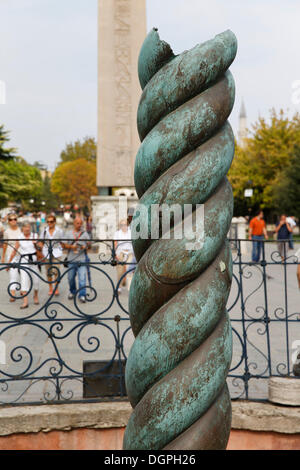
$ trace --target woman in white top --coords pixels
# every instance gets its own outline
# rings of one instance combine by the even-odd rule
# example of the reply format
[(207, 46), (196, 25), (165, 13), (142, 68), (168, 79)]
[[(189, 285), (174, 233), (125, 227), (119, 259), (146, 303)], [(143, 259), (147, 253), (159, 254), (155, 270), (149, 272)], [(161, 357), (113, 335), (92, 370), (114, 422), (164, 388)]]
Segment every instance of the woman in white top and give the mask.
[[(16, 241), (9, 242), (9, 240), (15, 240), (19, 239), (22, 233), (17, 223), (17, 215), (11, 212), (8, 216), (8, 223), (9, 227), (4, 231), (3, 239), (4, 238), (2, 257), (1, 263), (9, 262), (10, 257), (15, 247)], [(6, 268), (9, 272), (9, 286), (10, 302), (14, 302), (16, 300), (15, 295), (15, 289), (17, 284), (19, 284), (19, 280), (20, 276), (17, 268)], [(16, 257), (12, 259), (12, 262), (17, 262)]]
[[(32, 279), (34, 291), (34, 303), (39, 304), (38, 296), (39, 280), (37, 275), (38, 271), (37, 265), (32, 263), (37, 262), (36, 249), (36, 241), (32, 240), (37, 238), (36, 234), (32, 233), (30, 223), (23, 223), (22, 230), (23, 234), (21, 234), (19, 241), (16, 242), (15, 248), (11, 254), (9, 262), (16, 257), (20, 263), (21, 294), (23, 297), (23, 305), (19, 308), (24, 309), (28, 307), (28, 298), (27, 294), (30, 288)], [(21, 269), (23, 265), (26, 269), (27, 262), (31, 270)]]
[[(120, 220), (120, 229), (114, 235), (114, 240), (118, 240), (118, 243), (114, 242), (114, 246), (116, 251), (116, 257), (118, 261), (126, 263), (131, 263), (133, 258), (133, 249), (131, 239), (131, 231), (128, 225), (127, 220)], [(120, 278), (126, 273), (127, 269), (127, 264), (118, 264), (117, 267), (117, 282), (119, 282)], [(125, 276), (122, 280), (121, 284), (118, 289), (118, 292), (121, 293), (122, 289), (121, 285), (126, 287), (126, 278), (128, 278), (128, 290), (129, 290), (132, 277), (132, 273), (128, 274), (130, 275)]]
[[(51, 242), (51, 250), (50, 247), (50, 243), (48, 242), (43, 243), (43, 249), (42, 249), (45, 262), (50, 263), (46, 265), (48, 282), (49, 284), (49, 290), (48, 294), (52, 295), (55, 286), (52, 281), (56, 280), (58, 274), (57, 269), (59, 266), (51, 263), (56, 263), (60, 261), (63, 253), (61, 243), (57, 241), (58, 242)], [(46, 219), (47, 223), (47, 227), (42, 231), (41, 239), (48, 240), (63, 239), (63, 232), (60, 228), (56, 227), (56, 219), (55, 215), (49, 214)], [(55, 290), (55, 295), (59, 295), (58, 286)]]

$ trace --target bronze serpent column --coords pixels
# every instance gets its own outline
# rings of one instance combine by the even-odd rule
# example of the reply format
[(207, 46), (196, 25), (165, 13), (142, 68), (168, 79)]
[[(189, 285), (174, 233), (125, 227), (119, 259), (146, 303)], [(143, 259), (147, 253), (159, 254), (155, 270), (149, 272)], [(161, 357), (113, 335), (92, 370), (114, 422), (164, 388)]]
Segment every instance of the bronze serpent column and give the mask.
[[(134, 409), (125, 432), (123, 449), (226, 449), (231, 423), (231, 403), (226, 381), (232, 354), (231, 327), (226, 308), (231, 285), (232, 269), (231, 253), (227, 239), (233, 213), (233, 197), (231, 187), (226, 177), (234, 155), (234, 136), (230, 125), (227, 121), (233, 107), (235, 90), (233, 77), (228, 69), (236, 55), (237, 42), (234, 34), (229, 30), (202, 44), (175, 57), (168, 43), (160, 40), (157, 30), (153, 29), (146, 37), (139, 56), (139, 77), (143, 91), (138, 110), (138, 130), (142, 142), (135, 162), (135, 185), (140, 200), (134, 218), (136, 231), (143, 229), (149, 236), (133, 240), (135, 253), (138, 263), (131, 285), (129, 304), (130, 319), (135, 339), (126, 365), (126, 385), (129, 399)], [(188, 239), (184, 236), (180, 239), (171, 236), (182, 221), (173, 218), (170, 240), (164, 237), (160, 227), (159, 236), (151, 240), (151, 207), (162, 204), (184, 206), (189, 203), (194, 210), (197, 204), (204, 204), (204, 236), (201, 248), (187, 249)]]

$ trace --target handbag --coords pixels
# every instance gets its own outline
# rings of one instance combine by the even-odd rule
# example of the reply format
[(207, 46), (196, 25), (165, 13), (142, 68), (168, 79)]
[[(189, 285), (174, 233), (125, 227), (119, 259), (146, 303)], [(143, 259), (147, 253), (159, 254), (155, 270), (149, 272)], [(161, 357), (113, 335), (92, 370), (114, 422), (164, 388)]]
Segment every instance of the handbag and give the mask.
[(69, 263), (68, 259), (68, 255), (70, 251), (70, 250), (69, 248), (67, 256), (64, 258), (63, 262), (63, 266), (66, 268), (68, 268)]
[(42, 246), (41, 245), (37, 243), (36, 246), (36, 253), (37, 261), (41, 261), (44, 260), (44, 255), (42, 250)]

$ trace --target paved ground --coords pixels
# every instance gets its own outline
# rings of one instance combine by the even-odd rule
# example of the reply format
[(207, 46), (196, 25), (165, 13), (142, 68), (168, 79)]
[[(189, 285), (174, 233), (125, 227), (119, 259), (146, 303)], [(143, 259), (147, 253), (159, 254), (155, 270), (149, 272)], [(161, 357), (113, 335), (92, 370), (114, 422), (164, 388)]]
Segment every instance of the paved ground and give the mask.
[[(91, 269), (92, 285), (97, 287), (97, 295), (94, 300), (84, 305), (75, 306), (73, 301), (67, 300), (68, 288), (66, 277), (63, 278), (58, 297), (48, 298), (47, 287), (44, 282), (40, 282), (40, 306), (33, 305), (31, 293), (30, 306), (27, 310), (20, 310), (21, 300), (11, 304), (6, 290), (8, 277), (5, 271), (0, 271), (0, 280), (2, 288), (0, 294), (0, 337), (6, 344), (6, 365), (0, 366), (2, 371), (0, 378), (4, 377), (3, 372), (14, 376), (25, 372), (36, 380), (19, 380), (0, 385), (0, 402), (43, 401), (54, 397), (56, 389), (55, 378), (46, 381), (41, 379), (60, 370), (58, 358), (65, 362), (64, 375), (82, 374), (83, 361), (117, 359), (119, 353), (122, 358), (127, 355), (133, 340), (128, 318), (122, 307), (127, 311), (128, 295), (127, 289), (119, 297), (120, 304), (113, 296), (114, 284), (116, 280), (116, 269), (109, 266), (98, 266)], [(262, 267), (244, 265), (242, 274), (243, 288), (236, 303), (230, 311), (232, 321), (234, 342), (232, 368), (231, 374), (243, 375), (245, 366), (245, 352), (250, 373), (268, 376), (270, 372), (276, 374), (276, 368), (283, 373), (287, 370), (287, 361), (291, 367), (292, 342), (300, 339), (300, 321), (288, 324), (284, 321), (272, 321), (266, 324), (257, 320), (262, 317), (267, 308), (269, 318), (285, 320), (286, 315), (292, 315), (295, 320), (300, 317), (300, 294), (296, 280), (296, 265), (288, 265), (285, 270), (284, 265), (267, 265), (266, 272), (268, 277), (266, 287), (262, 281)], [(252, 379), (249, 383), (249, 398), (267, 398), (267, 379)], [(66, 379), (62, 388), (64, 398), (82, 398), (82, 383), (80, 379), (71, 381)], [(228, 378), (232, 396), (237, 397), (244, 392), (243, 382), (239, 379)], [(238, 289), (239, 269), (235, 265), (234, 270), (235, 277), (228, 305), (229, 308), (236, 301)], [(241, 293), (244, 299), (247, 336), (246, 350), (243, 344), (243, 328), (240, 321), (241, 317)], [(97, 313), (102, 322), (87, 324), (83, 314), (92, 315)], [(269, 260), (276, 246), (267, 244), (267, 260)], [(246, 261), (250, 260), (250, 253), (242, 257)], [(114, 348), (119, 341), (122, 345), (120, 350)], [(271, 364), (267, 361), (269, 348), (271, 356)], [(96, 260), (98, 255), (92, 254), (91, 259)], [(45, 279), (45, 269), (41, 275)], [(93, 299), (94, 292), (89, 292)], [(48, 337), (51, 329), (52, 337)], [(119, 315), (121, 320), (117, 321)]]
[[(280, 263), (276, 265), (272, 264), (266, 266), (267, 283), (263, 283), (263, 267), (244, 265), (241, 276), (243, 288), (237, 303), (230, 311), (233, 330), (233, 359), (231, 367), (231, 374), (244, 375), (246, 356), (249, 372), (253, 375), (260, 375), (267, 376), (271, 374), (286, 373), (292, 370), (293, 343), (298, 340), (300, 346), (300, 291), (298, 287), (296, 275), (297, 264), (282, 265)], [(249, 382), (249, 398), (266, 398), (268, 393), (268, 380), (251, 378)], [(234, 266), (234, 273), (236, 277), (233, 281), (231, 293), (228, 304), (229, 309), (236, 299), (240, 277), (238, 266)], [(237, 397), (244, 389), (244, 383), (239, 379), (229, 379), (231, 395)], [(278, 256), (274, 253), (277, 249), (275, 244), (267, 243), (266, 248), (266, 261), (278, 260)], [(243, 332), (242, 322), (236, 321), (242, 318), (241, 300), (243, 295), (244, 305), (245, 331)], [(292, 256), (299, 247), (296, 243), (295, 249), (288, 252), (288, 262), (293, 263), (296, 258)], [(271, 322), (257, 321), (263, 317), (266, 311)], [(243, 256), (243, 261), (250, 261), (250, 245), (247, 254)], [(241, 341), (244, 332), (247, 336), (247, 342)], [(238, 368), (242, 354), (244, 359)], [(243, 355), (242, 345), (246, 348)], [(286, 322), (286, 317), (293, 321)]]

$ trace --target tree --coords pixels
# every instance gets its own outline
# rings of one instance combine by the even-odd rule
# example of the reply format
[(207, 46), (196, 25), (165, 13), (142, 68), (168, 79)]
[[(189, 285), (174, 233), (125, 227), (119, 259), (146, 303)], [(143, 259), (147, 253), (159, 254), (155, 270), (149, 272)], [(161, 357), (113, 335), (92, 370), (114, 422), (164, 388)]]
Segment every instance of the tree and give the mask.
[(35, 161), (32, 166), (36, 167), (37, 168), (42, 171), (45, 171), (46, 172), (48, 168), (46, 164), (43, 162), (39, 161)]
[[(231, 168), (229, 172), (229, 179), (232, 183), (235, 202), (235, 215), (245, 215), (248, 211), (250, 204), (252, 209), (262, 208), (268, 212), (274, 211), (277, 209), (275, 201), (275, 191), (282, 179), (282, 174), (290, 165), (295, 146), (300, 144), (300, 118), (299, 114), (295, 114), (290, 120), (281, 109), (278, 115), (273, 108), (270, 113), (270, 119), (268, 123), (264, 118), (259, 118), (258, 122), (253, 125), (251, 134), (247, 141), (247, 145), (243, 148), (237, 147), (235, 157)], [(244, 190), (248, 187), (251, 180), (253, 192), (253, 197), (246, 200), (244, 196)]]
[(0, 125), (0, 160), (4, 160), (5, 161), (11, 159), (13, 159), (15, 156), (16, 149), (12, 148), (4, 148), (5, 144), (10, 140), (8, 136), (9, 132), (4, 130), (4, 125)]
[(39, 170), (28, 164), (18, 156), (17, 160), (10, 159), (7, 161), (0, 160), (0, 206), (5, 207), (9, 201), (19, 201), (26, 207), (30, 198), (36, 199), (40, 197), (42, 189), (42, 179)]
[(73, 204), (77, 204), (82, 207), (87, 207), (90, 209), (90, 197), (97, 194), (96, 181), (96, 167), (95, 163), (88, 162), (82, 158), (60, 164), (56, 169), (51, 180), (51, 189), (53, 193), (57, 194), (60, 199), (65, 203)]
[(284, 171), (282, 175), (282, 179), (277, 186), (274, 192), (275, 203), (278, 209), (278, 213), (284, 213), (287, 215), (293, 215), (300, 219), (300, 146), (296, 146), (294, 150), (294, 154), (291, 160), (290, 164)]
[(57, 210), (61, 202), (60, 199), (57, 194), (54, 194), (51, 189), (51, 178), (46, 174), (43, 180), (41, 195), (41, 201), (44, 201), (45, 205), (44, 204), (44, 208), (49, 214), (49, 212)]
[(82, 143), (79, 139), (73, 143), (67, 144), (65, 150), (62, 151), (60, 155), (61, 162), (58, 164), (60, 164), (76, 160), (77, 159), (84, 159), (90, 162), (96, 162), (97, 145), (94, 138), (90, 137), (85, 137)]

